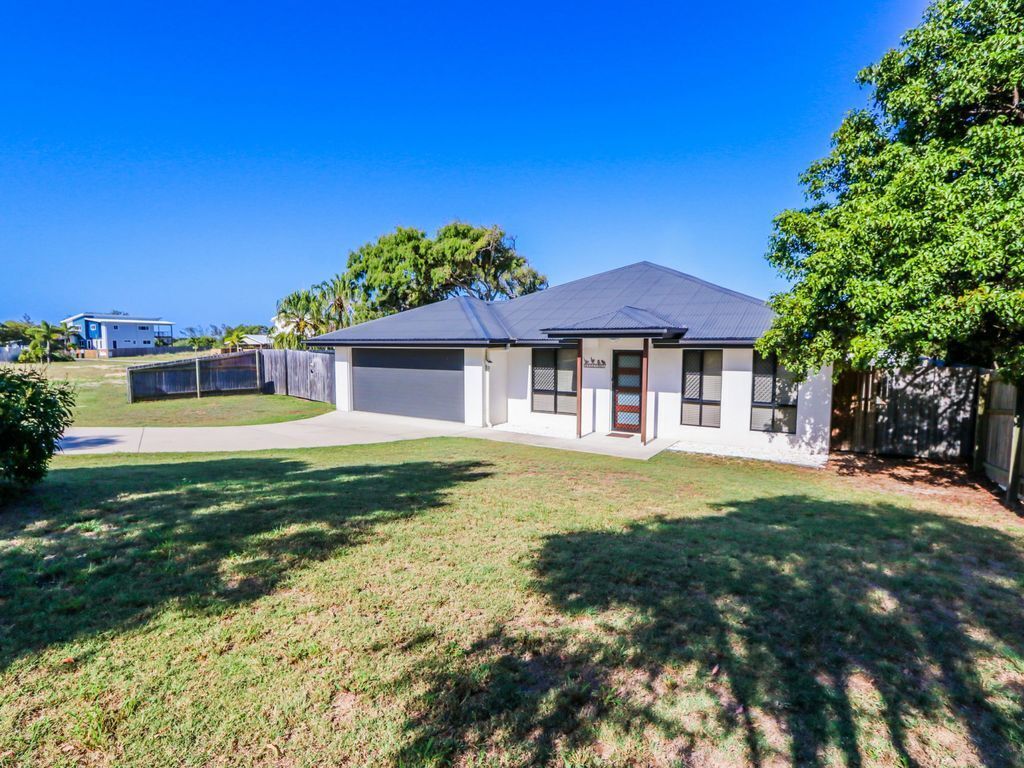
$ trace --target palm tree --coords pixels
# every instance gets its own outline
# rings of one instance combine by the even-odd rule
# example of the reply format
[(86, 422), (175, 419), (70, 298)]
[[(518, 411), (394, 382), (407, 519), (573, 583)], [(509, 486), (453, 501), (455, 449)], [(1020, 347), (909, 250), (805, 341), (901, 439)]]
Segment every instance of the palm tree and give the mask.
[(278, 302), (275, 324), (281, 333), (291, 333), (302, 339), (308, 338), (317, 333), (322, 324), (323, 308), (323, 298), (312, 290), (300, 290), (289, 294)]
[(298, 349), (301, 345), (302, 339), (294, 332), (275, 328), (271, 330), (270, 334), (272, 346), (276, 349)]
[(222, 343), (230, 348), (234, 348), (235, 351), (238, 351), (243, 343), (245, 343), (245, 334), (241, 328), (236, 328), (225, 333), (222, 340)]
[(36, 343), (44, 355), (47, 363), (52, 362), (52, 349), (54, 345), (59, 345), (64, 337), (63, 332), (60, 326), (55, 326), (45, 321), (41, 321), (39, 325), (29, 329), (27, 332), (34, 343)]
[(320, 284), (315, 290), (319, 294), (322, 312), (322, 327), (318, 329), (318, 333), (325, 333), (352, 325), (354, 313), (355, 295), (351, 282), (341, 274), (337, 274), (332, 278)]
[(62, 342), (65, 348), (70, 350), (75, 347), (72, 343), (72, 337), (79, 334), (80, 330), (77, 326), (63, 322), (58, 326), (62, 337)]

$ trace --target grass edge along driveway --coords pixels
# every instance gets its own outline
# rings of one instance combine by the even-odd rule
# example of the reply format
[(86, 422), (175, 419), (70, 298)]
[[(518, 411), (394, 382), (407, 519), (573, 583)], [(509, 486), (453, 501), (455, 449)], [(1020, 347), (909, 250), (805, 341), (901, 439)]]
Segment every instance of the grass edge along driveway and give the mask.
[(994, 504), (872, 488), (832, 472), (666, 453), (646, 463), (466, 439), (436, 439), (383, 445), (226, 455), (59, 457), (48, 480), (29, 497), (0, 513), (0, 765), (683, 765), (990, 766), (1022, 763), (1024, 525)]

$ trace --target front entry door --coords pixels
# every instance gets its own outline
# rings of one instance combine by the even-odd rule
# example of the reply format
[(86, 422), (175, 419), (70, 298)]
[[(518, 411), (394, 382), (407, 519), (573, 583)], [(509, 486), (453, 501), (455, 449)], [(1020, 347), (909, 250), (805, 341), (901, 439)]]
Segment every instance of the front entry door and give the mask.
[(613, 430), (640, 433), (641, 402), (641, 379), (642, 353), (638, 351), (614, 351), (613, 356)]

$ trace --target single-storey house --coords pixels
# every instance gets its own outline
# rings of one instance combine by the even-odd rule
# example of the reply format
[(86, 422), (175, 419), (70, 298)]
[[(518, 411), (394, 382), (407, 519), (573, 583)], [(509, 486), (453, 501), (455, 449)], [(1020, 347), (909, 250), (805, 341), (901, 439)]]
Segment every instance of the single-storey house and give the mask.
[(173, 322), (158, 318), (105, 313), (81, 312), (64, 318), (62, 322), (77, 328), (73, 341), (79, 349), (91, 352), (100, 357), (107, 357), (141, 355), (165, 351), (163, 347), (173, 342)]
[(241, 346), (244, 349), (262, 349), (272, 347), (272, 340), (269, 334), (244, 334)]
[(831, 405), (831, 370), (826, 370), (800, 384), (772, 357), (762, 357), (752, 346), (772, 323), (772, 311), (763, 301), (650, 262), (640, 262), (507, 301), (491, 302), (460, 296), (309, 339), (311, 345), (335, 347), (337, 408), (462, 422), (468, 425), (579, 439), (595, 433), (629, 436), (641, 441), (666, 439), (680, 449), (797, 461), (821, 461), (828, 453)]

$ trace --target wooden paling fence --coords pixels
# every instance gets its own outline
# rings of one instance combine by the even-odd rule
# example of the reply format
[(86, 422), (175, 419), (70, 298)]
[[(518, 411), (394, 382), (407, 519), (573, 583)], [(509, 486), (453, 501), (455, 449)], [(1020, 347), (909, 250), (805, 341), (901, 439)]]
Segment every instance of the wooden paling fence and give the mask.
[(849, 372), (839, 377), (833, 392), (832, 450), (876, 454), (972, 461), (974, 468), (1007, 490), (1007, 501), (1013, 502), (1012, 486), (1018, 498), (1024, 498), (1024, 433), (1015, 414), (1024, 414), (1024, 400), (1013, 385), (1000, 380), (992, 371), (971, 367), (945, 367), (926, 365), (912, 370), (890, 373), (881, 371)]
[(236, 353), (219, 354), (174, 361), (133, 366), (127, 369), (127, 392), (129, 401), (175, 397), (197, 397), (236, 393), (277, 393), (315, 401), (335, 403), (334, 353), (302, 350), (250, 350)]
[(980, 369), (972, 367), (945, 367), (925, 365), (910, 370), (895, 372), (873, 371), (844, 373), (836, 383), (833, 394), (832, 449), (852, 452), (940, 459), (967, 460), (973, 455)]
[(315, 401), (334, 403), (336, 396), (334, 377), (334, 352), (319, 352), (281, 349), (283, 350), (261, 350), (265, 387), (264, 392), (282, 394)]
[(996, 376), (987, 376), (983, 388), (984, 395), (979, 408), (980, 413), (975, 461), (976, 469), (983, 471), (992, 480), (1005, 488), (1015, 485), (1018, 498), (1024, 496), (1021, 478), (1024, 473), (1024, 454), (1020, 424), (1015, 424), (1015, 411), (1024, 410), (1018, 400), (1017, 387), (999, 380)]

